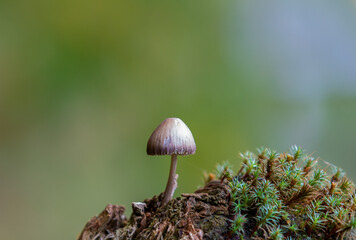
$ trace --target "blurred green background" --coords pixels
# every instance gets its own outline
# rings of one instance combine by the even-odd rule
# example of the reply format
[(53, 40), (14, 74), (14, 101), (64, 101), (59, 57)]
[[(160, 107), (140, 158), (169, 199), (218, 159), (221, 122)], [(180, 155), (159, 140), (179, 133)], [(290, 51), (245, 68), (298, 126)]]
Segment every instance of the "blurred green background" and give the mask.
[(157, 125), (167, 117), (179, 117), (190, 127), (197, 144), (197, 155), (178, 158), (179, 185), (176, 194), (194, 191), (202, 182), (202, 172), (213, 170), (216, 164), (228, 160), (238, 168), (240, 161), (238, 153), (266, 146), (285, 152), (294, 143), (327, 161), (342, 167), (355, 181), (356, 90), (356, 3), (352, 1), (153, 1), (34, 0), (29, 1), (0, 1), (0, 227), (1, 239), (74, 239), (80, 232), (87, 220), (101, 211), (109, 203), (126, 205), (129, 214), (131, 201), (140, 201), (164, 191), (170, 164), (169, 157), (152, 157), (145, 154), (147, 140)]

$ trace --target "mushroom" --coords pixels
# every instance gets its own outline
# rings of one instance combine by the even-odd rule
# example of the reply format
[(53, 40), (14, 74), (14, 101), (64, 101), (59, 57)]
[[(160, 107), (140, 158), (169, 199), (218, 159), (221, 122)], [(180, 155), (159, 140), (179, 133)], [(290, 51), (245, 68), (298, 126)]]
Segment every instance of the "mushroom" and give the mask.
[(176, 174), (177, 160), (177, 155), (190, 155), (196, 153), (196, 145), (192, 133), (186, 125), (181, 119), (177, 118), (167, 118), (156, 128), (150, 137), (147, 144), (147, 155), (171, 155), (171, 163), (169, 176), (165, 191), (163, 200), (162, 205), (166, 204), (172, 197), (177, 186), (177, 181), (178, 175)]

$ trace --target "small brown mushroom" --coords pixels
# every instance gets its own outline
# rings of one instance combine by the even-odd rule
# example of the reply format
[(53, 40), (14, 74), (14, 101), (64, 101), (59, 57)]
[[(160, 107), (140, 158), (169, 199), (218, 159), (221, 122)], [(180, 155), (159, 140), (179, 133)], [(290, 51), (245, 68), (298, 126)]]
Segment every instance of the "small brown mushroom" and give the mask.
[(177, 155), (190, 155), (196, 153), (196, 145), (192, 133), (182, 120), (178, 118), (167, 118), (155, 129), (148, 141), (147, 146), (147, 155), (171, 155), (171, 163), (170, 172), (168, 180), (164, 194), (162, 205), (166, 204), (172, 197), (177, 186), (177, 179), (178, 175), (176, 173), (177, 159)]

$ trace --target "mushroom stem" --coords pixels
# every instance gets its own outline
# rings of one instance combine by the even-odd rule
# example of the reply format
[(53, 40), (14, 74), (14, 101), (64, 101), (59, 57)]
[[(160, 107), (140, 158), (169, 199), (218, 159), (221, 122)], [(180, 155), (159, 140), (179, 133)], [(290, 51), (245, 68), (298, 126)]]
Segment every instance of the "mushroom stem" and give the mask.
[(171, 155), (171, 161), (170, 172), (168, 180), (164, 194), (164, 198), (162, 202), (162, 205), (165, 205), (172, 197), (177, 186), (177, 177), (175, 173), (176, 173), (177, 161), (177, 156), (178, 155), (175, 154)]

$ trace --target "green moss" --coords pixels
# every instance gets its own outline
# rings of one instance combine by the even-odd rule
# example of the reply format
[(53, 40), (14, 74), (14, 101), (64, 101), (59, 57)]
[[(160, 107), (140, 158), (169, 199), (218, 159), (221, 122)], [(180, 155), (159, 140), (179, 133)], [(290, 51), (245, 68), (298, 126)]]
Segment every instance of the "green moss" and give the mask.
[(235, 176), (227, 164), (217, 166), (217, 176), (230, 187), (230, 197), (229, 210), (231, 214), (230, 225), (231, 235), (242, 239), (259, 238), (266, 239), (356, 239), (356, 220), (355, 215), (356, 203), (355, 184), (345, 177), (341, 169), (329, 164), (326, 169), (318, 168), (316, 159), (306, 154), (298, 147), (292, 146), (289, 152), (280, 154), (267, 148), (259, 149), (257, 154), (249, 152), (241, 155), (244, 164)]

